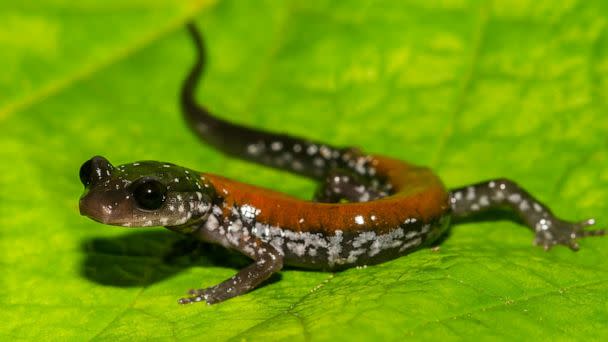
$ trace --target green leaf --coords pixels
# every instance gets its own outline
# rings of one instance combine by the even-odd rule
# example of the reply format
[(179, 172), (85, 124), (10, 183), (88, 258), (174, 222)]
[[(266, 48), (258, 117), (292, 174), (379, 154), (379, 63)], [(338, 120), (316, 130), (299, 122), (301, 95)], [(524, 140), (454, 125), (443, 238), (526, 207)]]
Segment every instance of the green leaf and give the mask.
[(532, 233), (508, 220), (455, 226), (436, 252), (427, 248), (384, 264), (332, 274), (286, 269), (261, 288), (216, 306), (176, 304), (188, 288), (213, 285), (235, 273), (248, 260), (217, 247), (204, 247), (199, 256), (166, 263), (162, 258), (179, 236), (160, 228), (131, 230), (101, 225), (78, 215), (77, 205), (81, 190), (77, 175), (80, 164), (92, 155), (102, 154), (116, 164), (145, 159), (164, 160), (309, 198), (315, 186), (310, 181), (225, 157), (197, 140), (183, 123), (176, 101), (179, 87), (195, 55), (183, 25), (189, 16), (196, 17), (209, 48), (209, 64), (199, 98), (222, 117), (244, 124), (304, 136), (346, 146), (353, 145), (434, 168), (449, 188), (499, 176), (511, 177), (548, 204), (563, 218), (580, 219), (594, 215), (602, 225), (608, 224), (608, 104), (608, 66), (607, 3), (603, 1), (534, 1), (490, 2), (468, 1), (255, 1), (142, 1), (70, 2), (58, 0), (43, 2), (4, 2), (0, 7), (0, 65), (0, 182), (0, 270), (0, 339), (63, 340), (168, 339), (191, 340), (278, 340), (466, 339), (603, 340), (608, 338), (608, 238), (584, 239), (578, 254), (561, 247), (547, 252), (531, 246)]

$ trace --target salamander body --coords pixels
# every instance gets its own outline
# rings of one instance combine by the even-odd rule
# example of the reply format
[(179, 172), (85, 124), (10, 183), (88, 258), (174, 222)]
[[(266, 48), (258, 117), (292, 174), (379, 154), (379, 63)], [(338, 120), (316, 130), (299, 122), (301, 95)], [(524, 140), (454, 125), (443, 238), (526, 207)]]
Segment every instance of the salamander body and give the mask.
[(341, 148), (301, 138), (244, 127), (215, 117), (195, 100), (194, 94), (204, 66), (204, 50), (201, 36), (192, 24), (188, 28), (197, 49), (198, 57), (182, 88), (181, 105), (186, 119), (193, 131), (207, 143), (229, 155), (312, 178), (320, 182), (313, 201), (305, 201), (271, 190), (164, 162), (144, 161), (114, 166), (105, 158), (97, 156), (85, 162), (80, 171), (80, 178), (86, 189), (79, 202), (82, 214), (102, 223), (130, 227), (161, 226), (206, 242), (216, 243), (238, 251), (251, 258), (253, 263), (222, 283), (208, 288), (191, 290), (188, 297), (178, 300), (182, 304), (203, 301), (213, 304), (250, 291), (285, 265), (324, 270), (335, 270), (378, 263), (393, 259), (434, 242), (445, 233), (452, 219), (457, 220), (490, 209), (506, 207), (514, 211), (525, 225), (536, 233), (536, 244), (548, 249), (559, 243), (578, 250), (576, 238), (603, 234), (604, 230), (586, 230), (595, 220), (572, 223), (556, 218), (548, 208), (509, 179), (495, 179), (448, 191), (437, 176), (428, 169), (384, 156), (367, 154), (355, 148)]

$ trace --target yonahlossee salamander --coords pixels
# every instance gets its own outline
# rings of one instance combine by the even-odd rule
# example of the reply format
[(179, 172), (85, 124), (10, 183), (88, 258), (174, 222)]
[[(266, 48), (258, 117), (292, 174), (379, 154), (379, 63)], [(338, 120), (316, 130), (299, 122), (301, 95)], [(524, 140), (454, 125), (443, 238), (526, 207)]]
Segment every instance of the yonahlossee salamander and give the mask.
[(80, 200), (80, 210), (82, 214), (102, 223), (130, 227), (164, 226), (171, 230), (236, 250), (253, 259), (253, 263), (218, 285), (189, 291), (189, 297), (178, 300), (181, 304), (202, 301), (212, 304), (249, 292), (285, 265), (324, 270), (334, 270), (379, 263), (396, 258), (434, 242), (447, 230), (452, 218), (458, 219), (493, 208), (510, 208), (536, 236), (535, 243), (548, 249), (559, 243), (578, 250), (577, 238), (603, 234), (604, 230), (585, 230), (595, 221), (569, 222), (556, 218), (548, 208), (512, 181), (505, 179), (495, 179), (448, 191), (437, 176), (428, 169), (384, 156), (367, 154), (355, 148), (340, 148), (292, 136), (267, 132), (234, 124), (215, 117), (195, 101), (194, 93), (203, 69), (205, 57), (201, 35), (191, 23), (188, 28), (197, 48), (198, 59), (184, 83), (181, 95), (181, 105), (190, 126), (204, 141), (227, 154), (316, 179), (320, 184), (313, 201), (300, 200), (281, 193), (163, 162), (145, 161), (115, 166), (103, 157), (93, 157), (82, 165), (79, 176), (86, 189)]

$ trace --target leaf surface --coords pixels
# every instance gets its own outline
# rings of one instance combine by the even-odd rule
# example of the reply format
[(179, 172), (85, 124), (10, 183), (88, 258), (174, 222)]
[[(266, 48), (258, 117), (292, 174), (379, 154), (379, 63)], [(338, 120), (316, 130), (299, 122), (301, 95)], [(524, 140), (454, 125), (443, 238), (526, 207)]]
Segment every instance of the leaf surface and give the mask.
[(209, 64), (199, 98), (220, 116), (237, 122), (389, 155), (432, 167), (450, 188), (500, 176), (514, 179), (563, 217), (573, 219), (595, 216), (600, 224), (608, 223), (608, 105), (608, 67), (607, 4), (602, 1), (563, 1), (559, 3), (523, 0), (508, 3), (467, 1), (339, 2), (146, 1), (72, 2), (54, 1), (0, 5), (0, 18), (5, 28), (0, 33), (0, 125), (1, 129), (0, 200), (0, 339), (91, 340), (166, 339), (189, 340), (302, 340), (505, 339), (601, 340), (608, 337), (608, 239), (583, 239), (578, 254), (561, 247), (548, 252), (531, 247), (532, 233), (507, 220), (456, 225), (437, 251), (425, 249), (387, 263), (333, 274), (287, 269), (259, 289), (216, 306), (175, 304), (188, 288), (213, 285), (235, 273), (248, 260), (217, 247), (207, 246), (197, 256), (166, 263), (162, 258), (179, 236), (159, 228), (130, 230), (101, 225), (78, 215), (77, 203), (82, 189), (76, 176), (81, 163), (92, 155), (104, 155), (115, 164), (148, 159), (168, 161), (309, 198), (315, 186), (311, 181), (231, 159), (198, 142), (182, 121), (177, 103), (178, 89), (195, 55), (183, 25), (188, 17), (196, 17), (209, 49)]

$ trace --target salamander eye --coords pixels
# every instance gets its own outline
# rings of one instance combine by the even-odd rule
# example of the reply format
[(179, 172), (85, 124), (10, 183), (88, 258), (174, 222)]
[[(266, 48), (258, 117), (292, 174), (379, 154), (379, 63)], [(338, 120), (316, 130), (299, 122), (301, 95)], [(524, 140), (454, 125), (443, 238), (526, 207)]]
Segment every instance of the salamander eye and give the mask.
[(165, 202), (167, 189), (163, 184), (158, 181), (150, 179), (144, 179), (137, 182), (133, 188), (133, 196), (136, 203), (141, 209), (148, 210), (155, 210), (160, 208), (163, 204)]
[(89, 186), (91, 183), (91, 178), (93, 170), (92, 163), (92, 159), (88, 159), (81, 167), (79, 173), (80, 179), (82, 183), (85, 187)]

